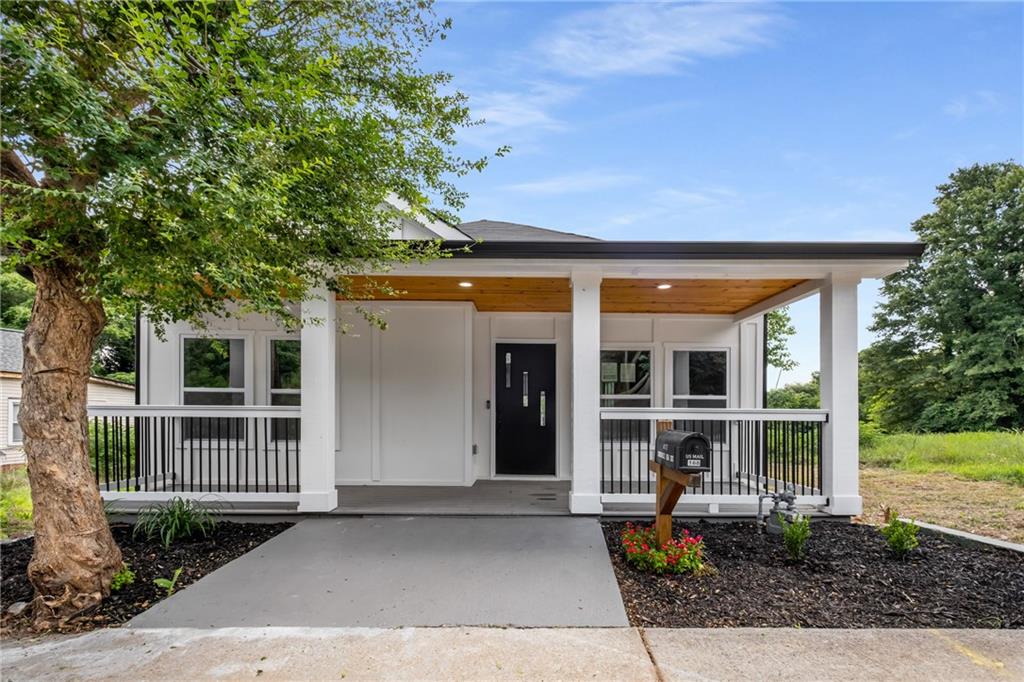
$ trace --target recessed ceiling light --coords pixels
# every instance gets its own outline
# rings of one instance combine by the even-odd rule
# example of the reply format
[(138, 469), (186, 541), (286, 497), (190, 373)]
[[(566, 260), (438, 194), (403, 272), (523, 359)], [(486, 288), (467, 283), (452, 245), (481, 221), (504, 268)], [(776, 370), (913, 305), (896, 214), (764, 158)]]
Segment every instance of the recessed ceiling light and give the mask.
[(458, 286), (465, 288), (473, 287), (473, 283), (468, 281), (463, 281), (458, 283)]
[(668, 283), (662, 283), (657, 285), (657, 289), (662, 290), (666, 290), (672, 288), (672, 285)]

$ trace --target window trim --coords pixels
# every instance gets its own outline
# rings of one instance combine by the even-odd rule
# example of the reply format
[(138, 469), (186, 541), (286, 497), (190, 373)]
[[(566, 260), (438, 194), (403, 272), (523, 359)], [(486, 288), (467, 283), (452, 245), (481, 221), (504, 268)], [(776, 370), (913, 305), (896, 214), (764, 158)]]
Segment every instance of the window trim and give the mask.
[(14, 427), (17, 422), (14, 417), (15, 407), (16, 406), (20, 409), (21, 397), (12, 397), (8, 399), (8, 430), (7, 445), (12, 446), (18, 445), (19, 446), (24, 444), (24, 440), (14, 440)]
[[(207, 392), (212, 393), (243, 393), (243, 405), (253, 405), (253, 354), (252, 350), (253, 333), (233, 330), (211, 330), (205, 333), (192, 332), (182, 332), (179, 336), (179, 342), (177, 370), (178, 372), (177, 381), (179, 404), (185, 406), (185, 393)], [(241, 389), (235, 388), (184, 387), (184, 377), (185, 343), (189, 339), (243, 340), (243, 373), (244, 385)]]
[[(725, 408), (732, 408), (734, 401), (731, 385), (734, 370), (732, 347), (709, 344), (688, 343), (682, 344), (681, 343), (665, 344), (665, 360), (663, 393), (666, 408), (674, 408), (675, 399), (686, 399), (726, 400)], [(726, 356), (725, 367), (725, 385), (726, 393), (722, 395), (716, 394), (710, 395), (674, 394), (674, 355), (676, 351), (701, 351), (724, 352)]]
[(599, 401), (610, 400), (633, 400), (638, 402), (644, 398), (648, 399), (648, 405), (638, 405), (638, 407), (654, 408), (656, 392), (655, 381), (657, 366), (656, 354), (654, 344), (646, 343), (609, 343), (600, 345), (600, 351), (648, 351), (651, 365), (649, 375), (649, 391), (644, 397), (636, 394), (605, 394), (601, 391), (599, 382)]
[(265, 369), (265, 405), (272, 406), (272, 395), (301, 395), (302, 391), (301, 386), (297, 389), (275, 389), (272, 384), (273, 380), (272, 372), (273, 370), (273, 349), (274, 341), (286, 340), (299, 342), (301, 352), (301, 335), (297, 333), (275, 333), (265, 335), (265, 347), (264, 351)]

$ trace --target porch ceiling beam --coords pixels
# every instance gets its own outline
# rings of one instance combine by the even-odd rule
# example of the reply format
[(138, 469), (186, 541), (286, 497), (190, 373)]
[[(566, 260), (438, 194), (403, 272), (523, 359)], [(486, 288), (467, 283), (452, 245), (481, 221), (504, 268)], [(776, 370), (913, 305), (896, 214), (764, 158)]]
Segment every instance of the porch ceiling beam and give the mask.
[(817, 293), (825, 283), (825, 280), (817, 279), (812, 279), (799, 284), (737, 312), (733, 316), (733, 322), (738, 324), (763, 315), (770, 311), (796, 302)]

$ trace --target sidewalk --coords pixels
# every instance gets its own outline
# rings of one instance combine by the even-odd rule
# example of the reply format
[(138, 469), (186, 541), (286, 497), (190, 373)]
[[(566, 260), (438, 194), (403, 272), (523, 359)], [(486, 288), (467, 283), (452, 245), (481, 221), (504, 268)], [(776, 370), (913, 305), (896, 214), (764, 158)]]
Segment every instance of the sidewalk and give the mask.
[(3, 642), (1, 663), (3, 680), (160, 679), (368, 679), (407, 680), (441, 679), (522, 680), (735, 680), (784, 679), (790, 682), (805, 680), (1024, 680), (1024, 631), (965, 630), (821, 630), (737, 629), (691, 630), (616, 628), (359, 628), (108, 629), (80, 636), (32, 643)]

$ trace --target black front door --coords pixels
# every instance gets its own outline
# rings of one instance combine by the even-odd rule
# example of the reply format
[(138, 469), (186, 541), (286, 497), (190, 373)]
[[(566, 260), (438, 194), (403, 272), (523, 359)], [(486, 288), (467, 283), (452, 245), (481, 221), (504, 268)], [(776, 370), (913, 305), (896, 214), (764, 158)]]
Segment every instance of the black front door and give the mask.
[(496, 473), (500, 475), (556, 475), (555, 384), (555, 344), (496, 343), (495, 370), (495, 441), (495, 457)]

